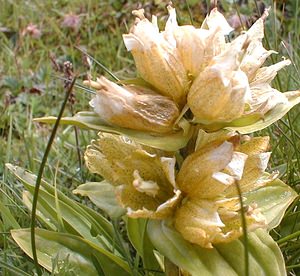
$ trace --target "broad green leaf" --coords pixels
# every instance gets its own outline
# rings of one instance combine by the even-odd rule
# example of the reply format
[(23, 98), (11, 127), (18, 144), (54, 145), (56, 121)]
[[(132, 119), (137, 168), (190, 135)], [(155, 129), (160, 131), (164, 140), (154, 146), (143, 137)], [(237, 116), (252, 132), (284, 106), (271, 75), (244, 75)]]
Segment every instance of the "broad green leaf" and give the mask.
[[(113, 126), (105, 125), (97, 114), (93, 112), (78, 112), (75, 116), (71, 117), (64, 117), (60, 120), (60, 124), (71, 125), (77, 126), (84, 129), (88, 129), (123, 135), (141, 144), (149, 146), (167, 151), (176, 151), (184, 147), (188, 142), (191, 137), (192, 133), (191, 127), (187, 134), (184, 130), (175, 133), (163, 136), (155, 136), (150, 133), (134, 130)], [(33, 121), (44, 123), (55, 123), (57, 117), (50, 116), (50, 117), (37, 118)]]
[(129, 239), (131, 243), (137, 251), (138, 253), (141, 257), (143, 261), (143, 266), (145, 269), (149, 269), (153, 271), (160, 271), (160, 267), (154, 254), (154, 248), (147, 234), (147, 226), (148, 220), (144, 219), (142, 219), (128, 218), (130, 217), (126, 218), (126, 227)]
[[(53, 260), (58, 257), (58, 264), (68, 262), (68, 266), (74, 271), (74, 275), (98, 275), (97, 271), (92, 261), (93, 257), (97, 259), (106, 276), (115, 275), (130, 275), (128, 266), (124, 261), (116, 262), (113, 261), (113, 256), (108, 256), (101, 253), (98, 248), (82, 238), (72, 235), (64, 233), (59, 233), (41, 229), (36, 229), (36, 245), (39, 264), (46, 268), (47, 270), (51, 271), (53, 266)], [(11, 233), (13, 238), (16, 242), (26, 254), (32, 257), (30, 229), (20, 229), (16, 230), (12, 230)]]
[(288, 104), (280, 104), (276, 105), (273, 109), (266, 113), (263, 118), (260, 119), (256, 122), (252, 124), (243, 126), (233, 126), (225, 127), (230, 130), (237, 131), (242, 134), (245, 134), (252, 133), (256, 131), (264, 129), (283, 117), (292, 107), (300, 103), (300, 91), (295, 91), (293, 92), (288, 92), (284, 93), (288, 100)]
[(74, 194), (78, 194), (82, 196), (88, 196), (91, 201), (98, 207), (102, 210), (106, 212), (111, 218), (117, 218), (123, 215), (127, 211), (119, 205), (116, 199), (115, 194), (115, 187), (106, 181), (105, 180), (101, 182), (91, 182), (83, 184), (77, 187), (73, 192)]
[[(200, 246), (192, 244), (182, 238), (182, 237), (170, 224), (165, 221), (151, 220), (148, 224), (147, 232), (153, 244), (161, 253), (175, 264), (192, 275), (210, 276), (220, 275), (225, 276), (236, 276), (245, 275), (244, 266), (244, 247), (243, 242), (239, 239), (226, 244), (218, 244), (212, 249), (201, 248)], [(250, 276), (268, 275), (277, 276), (282, 276), (286, 275), (284, 261), (280, 249), (264, 229), (259, 229), (254, 232), (248, 234), (249, 258), (249, 262)]]
[[(114, 251), (115, 253), (122, 252), (122, 245), (116, 239), (112, 224), (105, 219), (104, 217), (85, 206), (68, 198), (60, 192), (58, 192), (59, 202), (65, 224), (65, 231), (75, 235), (79, 235), (100, 246), (106, 251)], [(42, 185), (39, 194), (38, 207), (42, 205), (43, 209), (38, 209), (41, 213), (44, 209), (47, 211), (43, 214), (49, 222), (56, 225), (58, 229), (59, 224), (56, 212), (54, 192), (54, 187), (42, 180)], [(7, 166), (23, 183), (27, 190), (33, 194), (36, 176), (19, 167), (7, 164)]]
[[(46, 208), (44, 207), (48, 207), (46, 203), (43, 202), (43, 200), (39, 199), (37, 203), (37, 210), (36, 215), (38, 219), (43, 225), (45, 227), (49, 230), (57, 231), (57, 226), (56, 219), (57, 218), (53, 217), (55, 215), (50, 208)], [(33, 196), (29, 191), (25, 190), (24, 189), (22, 196), (23, 202), (26, 207), (31, 211), (32, 207)]]
[[(99, 245), (102, 245), (102, 247), (108, 249), (107, 245), (108, 245), (107, 241), (101, 238), (101, 232), (99, 232), (99, 235), (95, 237), (91, 234), (92, 223), (85, 214), (78, 212), (79, 206), (75, 206), (67, 204), (61, 200), (59, 203), (61, 207), (62, 215), (65, 222), (68, 227), (68, 232), (79, 235)], [(49, 217), (47, 217), (49, 221), (56, 224), (57, 228), (59, 228), (59, 223), (56, 212), (55, 199), (54, 195), (49, 193), (42, 187), (39, 192), (39, 203), (44, 209), (37, 209), (41, 212), (45, 209), (48, 212), (43, 214)], [(34, 186), (33, 183), (23, 181), (24, 185), (29, 192), (33, 194), (34, 190)], [(30, 178), (27, 172), (27, 180)], [(113, 250), (112, 248), (109, 250)]]
[(268, 227), (269, 230), (278, 226), (284, 215), (284, 213), (288, 207), (293, 201), (297, 197), (297, 193), (291, 188), (280, 180), (276, 179), (267, 185), (255, 190), (245, 194), (246, 199), (245, 204), (250, 204), (253, 202), (255, 202), (262, 213), (265, 217), (267, 221)]

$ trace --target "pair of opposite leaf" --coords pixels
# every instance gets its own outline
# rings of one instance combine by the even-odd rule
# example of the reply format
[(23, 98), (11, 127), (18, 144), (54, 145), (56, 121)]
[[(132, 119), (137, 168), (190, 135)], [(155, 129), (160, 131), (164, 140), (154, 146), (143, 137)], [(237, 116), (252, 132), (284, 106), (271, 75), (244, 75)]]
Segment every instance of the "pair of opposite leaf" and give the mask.
[[(156, 17), (152, 16), (152, 23), (145, 18), (142, 10), (133, 12), (137, 17), (135, 24), (128, 35), (123, 36), (126, 48), (132, 52), (139, 75), (146, 82), (148, 86), (128, 85), (120, 86), (102, 77), (94, 81), (84, 82), (98, 91), (91, 103), (94, 109), (105, 123), (115, 126), (149, 132), (162, 135), (176, 130), (178, 121), (189, 107), (193, 116), (192, 124), (208, 125), (228, 123), (255, 114), (262, 117), (279, 104), (289, 104), (289, 97), (299, 97), (299, 91), (282, 93), (272, 88), (270, 84), (280, 69), (291, 63), (287, 59), (268, 67), (261, 67), (272, 51), (268, 51), (262, 46), (263, 24), (267, 12), (246, 32), (231, 42), (226, 42), (225, 37), (232, 29), (221, 14), (214, 8), (199, 30), (192, 26), (178, 26), (174, 9), (169, 7), (169, 17), (164, 32), (158, 30)], [(269, 175), (264, 173), (271, 153), (267, 152), (269, 137), (251, 138), (227, 131), (220, 131), (208, 134), (200, 130), (195, 148), (181, 163), (176, 160), (174, 153), (143, 146), (123, 136), (101, 133), (99, 139), (93, 142), (85, 154), (86, 163), (91, 172), (99, 174), (113, 185), (117, 200), (127, 211), (127, 216), (155, 219), (169, 219), (185, 239), (206, 248), (211, 248), (213, 244), (232, 241), (242, 235), (241, 213), (244, 212), (249, 231), (268, 226), (258, 204), (250, 202), (242, 212), (237, 192), (236, 185), (240, 185), (244, 201), (250, 192), (271, 182), (277, 177), (276, 173)]]
[[(284, 60), (276, 64), (266, 67), (261, 67), (269, 55), (276, 52), (263, 48), (262, 41), (264, 34), (264, 21), (268, 14), (267, 10), (247, 32), (239, 36), (231, 42), (226, 42), (225, 38), (232, 30), (223, 16), (214, 8), (199, 29), (191, 25), (177, 26), (175, 9), (169, 6), (169, 17), (164, 31), (160, 32), (157, 25), (157, 18), (152, 15), (152, 23), (145, 18), (143, 10), (134, 11), (136, 21), (129, 34), (123, 35), (125, 46), (132, 53), (139, 76), (146, 82), (148, 87), (144, 87), (137, 85), (118, 85), (103, 77), (98, 78), (97, 81), (85, 81), (85, 85), (89, 85), (97, 90), (97, 96), (90, 102), (93, 108), (107, 124), (159, 134), (169, 133), (176, 130), (176, 124), (188, 108), (192, 111), (192, 123), (199, 123), (203, 126), (208, 126), (216, 124), (229, 124), (242, 118), (253, 118), (257, 121), (278, 105), (288, 105), (290, 98), (300, 98), (300, 91), (282, 93), (271, 87), (270, 83), (275, 77), (279, 70), (290, 64), (290, 60)], [(244, 120), (246, 125), (251, 121)]]

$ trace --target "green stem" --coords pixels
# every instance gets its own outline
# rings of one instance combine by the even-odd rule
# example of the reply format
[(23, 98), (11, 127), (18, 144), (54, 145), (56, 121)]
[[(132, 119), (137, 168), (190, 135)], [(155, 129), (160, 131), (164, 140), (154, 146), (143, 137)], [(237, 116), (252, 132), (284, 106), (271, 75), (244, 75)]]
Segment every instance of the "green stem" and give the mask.
[(60, 110), (59, 114), (55, 123), (49, 139), (47, 145), (46, 149), (44, 153), (37, 177), (35, 187), (33, 198), (31, 214), (31, 223), (30, 228), (31, 234), (32, 254), (36, 270), (38, 275), (42, 275), (42, 272), (39, 266), (38, 261), (36, 248), (35, 233), (35, 227), (36, 215), (38, 195), (42, 177), (43, 173), (50, 150), (56, 134), (59, 124), (60, 120), (62, 117), (65, 108), (69, 97), (71, 93), (76, 80), (76, 77), (74, 77), (66, 93), (66, 95), (63, 103)]
[(120, 246), (123, 252), (127, 262), (129, 266), (133, 276), (137, 276), (139, 275), (132, 265), (132, 262), (131, 255), (128, 249), (124, 244), (123, 240), (120, 233), (119, 232), (118, 227), (119, 223), (119, 219), (113, 219), (112, 222), (115, 234), (116, 239)]
[(277, 240), (278, 245), (279, 244), (283, 244), (291, 240), (300, 236), (300, 231), (298, 231), (285, 237), (281, 239)]
[(299, 268), (300, 266), (300, 264), (298, 264), (294, 265), (286, 266), (286, 270), (287, 269)]
[(245, 216), (244, 207), (242, 196), (242, 193), (239, 185), (238, 182), (235, 182), (241, 207), (241, 216), (243, 232), (243, 242), (245, 250), (244, 251), (245, 272), (245, 276), (249, 276), (249, 256), (248, 239), (247, 224)]

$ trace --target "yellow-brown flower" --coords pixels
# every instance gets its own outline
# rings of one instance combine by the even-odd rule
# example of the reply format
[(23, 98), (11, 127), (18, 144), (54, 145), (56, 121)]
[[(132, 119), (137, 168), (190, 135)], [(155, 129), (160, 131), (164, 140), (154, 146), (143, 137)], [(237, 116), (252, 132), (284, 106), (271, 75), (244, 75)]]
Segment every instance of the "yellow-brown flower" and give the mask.
[(172, 39), (172, 32), (173, 16), (170, 16), (164, 32), (159, 32), (157, 24), (157, 18), (153, 15), (151, 23), (144, 15), (144, 10), (133, 11), (133, 15), (137, 16), (135, 24), (131, 29), (129, 34), (123, 35), (124, 42), (127, 50), (131, 52), (134, 58), (138, 73), (145, 80), (155, 87), (161, 94), (171, 98), (182, 107), (186, 101), (186, 97), (189, 87), (189, 82), (186, 70), (183, 65), (176, 47), (176, 43)]
[[(247, 198), (247, 193), (267, 184), (275, 179), (277, 175), (276, 173), (269, 176), (263, 176), (271, 153), (267, 151), (269, 139), (268, 137), (260, 137), (254, 138), (241, 142), (234, 133), (225, 132), (219, 136), (215, 134), (202, 136), (206, 143), (202, 141), (195, 151), (185, 159), (177, 176), (176, 182), (183, 195), (184, 199), (181, 204), (177, 209), (174, 219), (176, 228), (183, 236), (186, 240), (204, 247), (211, 248), (213, 244), (232, 241), (242, 235), (241, 211), (241, 207), (237, 191), (236, 185), (240, 186), (244, 198)], [(247, 223), (249, 232), (259, 228), (266, 227), (266, 223), (265, 219), (256, 203), (254, 202), (246, 207), (244, 213)]]
[(170, 99), (164, 96), (158, 94), (149, 89), (132, 85), (120, 86), (110, 81), (104, 77), (99, 77), (96, 82), (92, 81), (85, 81), (84, 83), (96, 89), (97, 93), (90, 103), (96, 112), (104, 122), (112, 125), (136, 130), (147, 131), (158, 134), (172, 132), (174, 123), (179, 115), (179, 111), (175, 103)]
[(231, 42), (226, 42), (225, 37), (233, 30), (229, 25), (223, 15), (215, 9), (207, 16), (200, 29), (190, 25), (178, 26), (175, 9), (169, 6), (169, 17), (164, 31), (160, 32), (157, 25), (157, 18), (153, 15), (152, 23), (146, 19), (142, 10), (133, 12), (137, 17), (136, 22), (129, 34), (123, 36), (125, 45), (133, 55), (139, 75), (156, 89), (158, 93), (171, 98), (181, 109), (186, 102), (194, 116), (193, 122), (205, 125), (229, 125), (242, 118), (245, 125), (253, 123), (252, 117), (258, 120), (274, 109), (277, 105), (287, 106), (287, 110), (300, 101), (300, 91), (294, 91), (284, 94), (271, 87), (270, 83), (280, 69), (290, 64), (289, 59), (268, 67), (261, 67), (269, 55), (276, 52), (266, 50), (262, 45), (262, 40), (264, 36), (264, 21), (268, 14), (267, 10), (248, 31), (239, 36)]
[(115, 186), (116, 196), (121, 205), (127, 209), (127, 215), (131, 217), (145, 217), (158, 219), (162, 219), (170, 216), (180, 199), (180, 192), (177, 188), (175, 182), (175, 158), (161, 151), (142, 146), (132, 141), (125, 137), (116, 135), (99, 133), (99, 139), (93, 142), (88, 148), (85, 154), (85, 158), (87, 166), (91, 172), (99, 174), (105, 178), (110, 183)]

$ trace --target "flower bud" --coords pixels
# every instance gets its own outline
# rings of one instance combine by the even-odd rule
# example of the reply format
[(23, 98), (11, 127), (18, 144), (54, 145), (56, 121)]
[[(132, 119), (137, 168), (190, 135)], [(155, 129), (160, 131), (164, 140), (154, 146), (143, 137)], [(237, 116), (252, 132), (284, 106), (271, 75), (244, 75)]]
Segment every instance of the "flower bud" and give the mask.
[(87, 81), (83, 82), (97, 89), (97, 93), (90, 103), (96, 112), (106, 123), (126, 128), (145, 131), (149, 131), (155, 133), (167, 133), (172, 131), (173, 125), (179, 114), (179, 111), (175, 103), (170, 99), (164, 96), (157, 94), (149, 89), (130, 85), (131, 86), (120, 86), (110, 81), (104, 77), (100, 77), (97, 82)]

